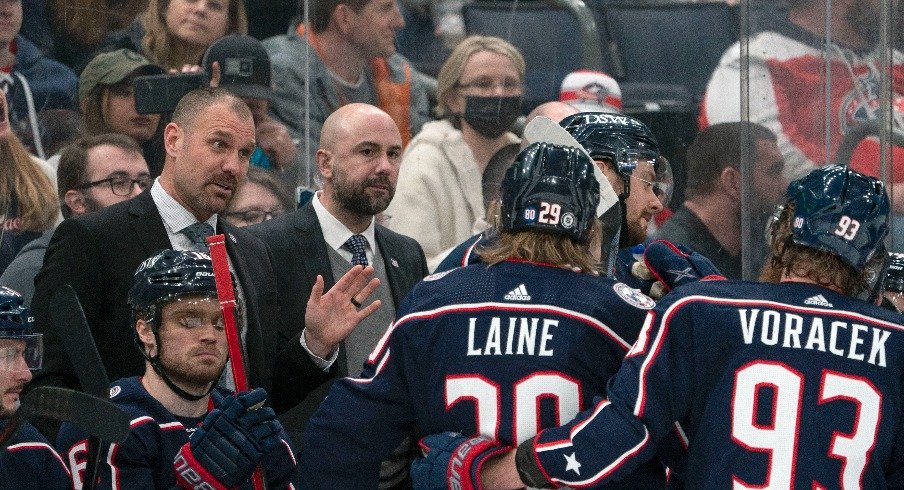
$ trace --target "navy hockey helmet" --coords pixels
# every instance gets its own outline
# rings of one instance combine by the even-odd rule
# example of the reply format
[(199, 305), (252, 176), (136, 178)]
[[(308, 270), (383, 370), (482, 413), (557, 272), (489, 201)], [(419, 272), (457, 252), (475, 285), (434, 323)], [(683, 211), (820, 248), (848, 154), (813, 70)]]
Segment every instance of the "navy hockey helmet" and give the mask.
[(889, 253), (888, 267), (884, 287), (885, 291), (897, 293), (904, 293), (904, 253)]
[(787, 200), (794, 203), (794, 219), (791, 229), (793, 241), (798, 244), (832, 253), (854, 268), (859, 271), (878, 253), (885, 254), (884, 241), (888, 231), (889, 200), (882, 182), (839, 165), (831, 165), (816, 169), (806, 176), (792, 182), (787, 189)]
[(645, 161), (652, 165), (654, 180), (651, 184), (663, 207), (667, 206), (671, 196), (673, 185), (673, 177), (670, 164), (660, 153), (659, 146), (651, 131), (643, 122), (625, 115), (600, 112), (583, 112), (566, 117), (560, 123), (584, 148), (592, 158), (609, 160), (622, 178), (624, 185), (623, 199), (630, 195), (630, 178), (640, 162)]
[[(42, 335), (34, 332), (34, 321), (31, 311), (24, 303), (23, 297), (17, 292), (7, 287), (0, 286), (0, 340), (7, 339), (25, 342), (25, 349), (21, 353), (29, 369), (36, 370), (42, 367), (43, 354)], [(16, 350), (7, 350), (4, 344), (0, 342), (0, 370), (7, 370), (16, 365), (20, 351)]]
[(534, 143), (520, 152), (513, 165), (507, 170), (501, 185), (501, 230), (511, 232), (527, 230), (548, 232), (566, 236), (582, 243), (588, 242), (590, 225), (595, 218), (595, 212), (600, 196), (599, 184), (594, 176), (594, 163), (581, 149), (545, 143)]
[(138, 313), (154, 328), (159, 328), (158, 319), (162, 305), (182, 295), (203, 295), (216, 296), (216, 286), (211, 257), (203, 252), (165, 250), (146, 260), (138, 267), (135, 273), (132, 286), (129, 292), (128, 301), (133, 313), (133, 325)]

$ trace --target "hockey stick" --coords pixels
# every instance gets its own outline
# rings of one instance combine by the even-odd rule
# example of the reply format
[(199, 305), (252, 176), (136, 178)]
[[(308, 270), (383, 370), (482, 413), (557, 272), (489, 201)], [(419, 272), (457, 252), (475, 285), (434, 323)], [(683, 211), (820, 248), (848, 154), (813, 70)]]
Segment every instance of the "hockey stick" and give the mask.
[[(243, 357), (235, 319), (236, 300), (228, 261), (228, 257), (225, 245), (225, 237), (222, 233), (207, 238), (214, 271), (218, 300), (220, 305), (224, 323), (234, 384), (237, 392), (247, 391), (248, 386)], [(255, 490), (260, 490), (264, 488), (262, 474), (260, 468), (256, 467), (252, 476), (252, 480)]]
[(48, 386), (40, 386), (32, 390), (23, 398), (15, 416), (0, 435), (0, 448), (7, 446), (8, 441), (22, 423), (35, 418), (44, 418), (73, 424), (93, 436), (105, 441), (122, 442), (129, 434), (130, 420), (127, 414), (111, 402), (85, 393), (64, 388)]
[[(600, 186), (600, 200), (595, 214), (602, 222), (602, 253), (607, 259), (606, 267), (607, 273), (612, 273), (619, 248), (620, 234), (622, 219), (621, 206), (617, 206), (619, 199), (609, 181), (602, 172), (597, 165), (593, 165), (594, 174)], [(544, 116), (537, 116), (526, 125), (523, 135), (526, 142), (530, 144), (542, 142), (577, 148), (593, 160), (585, 149), (570, 133), (555, 122)]]
[[(50, 315), (57, 333), (60, 337), (75, 372), (83, 389), (87, 393), (103, 400), (109, 399), (109, 380), (78, 297), (74, 289), (68, 284), (64, 284), (55, 293), (50, 304)], [(98, 465), (106, 441), (92, 435), (88, 441), (88, 456), (83, 483), (89, 490), (95, 488)]]

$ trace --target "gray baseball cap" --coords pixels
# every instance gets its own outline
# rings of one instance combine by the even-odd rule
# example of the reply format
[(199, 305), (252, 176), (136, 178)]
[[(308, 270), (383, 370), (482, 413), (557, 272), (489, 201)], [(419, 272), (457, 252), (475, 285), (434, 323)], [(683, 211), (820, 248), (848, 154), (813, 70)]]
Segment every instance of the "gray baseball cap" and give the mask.
[(115, 51), (102, 53), (93, 58), (83, 70), (79, 79), (78, 95), (80, 100), (84, 99), (99, 85), (114, 85), (121, 82), (131, 75), (146, 75), (163, 74), (164, 70), (136, 52), (126, 49), (120, 49)]

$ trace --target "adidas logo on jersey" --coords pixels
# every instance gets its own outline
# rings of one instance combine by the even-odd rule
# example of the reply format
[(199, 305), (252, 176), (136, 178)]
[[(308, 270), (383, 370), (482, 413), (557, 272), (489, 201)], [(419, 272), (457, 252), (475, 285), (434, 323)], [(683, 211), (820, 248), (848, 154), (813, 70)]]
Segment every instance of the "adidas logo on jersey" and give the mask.
[(525, 284), (521, 284), (511, 291), (507, 293), (504, 297), (505, 300), (514, 301), (527, 301), (531, 300), (531, 296), (528, 293)]
[(803, 304), (810, 305), (828, 307), (834, 307), (830, 302), (828, 302), (824, 296), (820, 294), (806, 299)]

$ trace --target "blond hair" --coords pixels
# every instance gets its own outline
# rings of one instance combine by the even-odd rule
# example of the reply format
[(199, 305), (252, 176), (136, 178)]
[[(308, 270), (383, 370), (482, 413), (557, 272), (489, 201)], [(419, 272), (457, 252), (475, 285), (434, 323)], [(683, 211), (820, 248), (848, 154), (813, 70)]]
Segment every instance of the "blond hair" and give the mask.
[[(174, 45), (179, 42), (169, 32), (166, 25), (165, 13), (169, 6), (171, 0), (149, 0), (147, 9), (140, 15), (145, 31), (141, 44), (142, 54), (155, 64), (168, 68), (180, 69), (183, 64), (196, 64), (201, 60), (184, 60), (176, 59), (178, 50), (174, 49)], [(243, 0), (229, 0), (228, 24), (226, 30), (226, 35), (236, 33), (247, 34), (247, 15)]]
[(472, 35), (461, 41), (454, 49), (442, 66), (437, 77), (437, 105), (435, 109), (438, 117), (445, 117), (451, 113), (446, 100), (451, 94), (452, 90), (456, 89), (464, 70), (465, 65), (471, 56), (479, 52), (488, 51), (507, 57), (513, 62), (523, 84), (526, 68), (524, 58), (518, 49), (510, 43), (498, 37), (488, 36)]
[[(7, 216), (13, 201), (13, 194), (16, 198), (18, 207), (19, 228), (23, 231), (41, 231), (49, 229), (53, 225), (59, 209), (59, 204), (54, 186), (47, 174), (33, 161), (31, 156), (19, 140), (11, 135), (0, 143), (0, 175), (5, 177), (0, 179), (0, 212)], [(3, 219), (10, 219), (9, 215)]]
[(478, 246), (475, 251), (484, 263), (493, 265), (509, 259), (514, 259), (547, 264), (572, 269), (579, 269), (584, 272), (595, 274), (600, 273), (600, 262), (591, 251), (600, 249), (600, 229), (598, 220), (593, 220), (589, 233), (590, 239), (584, 244), (563, 235), (539, 231), (500, 232), (497, 239), (486, 245)]

